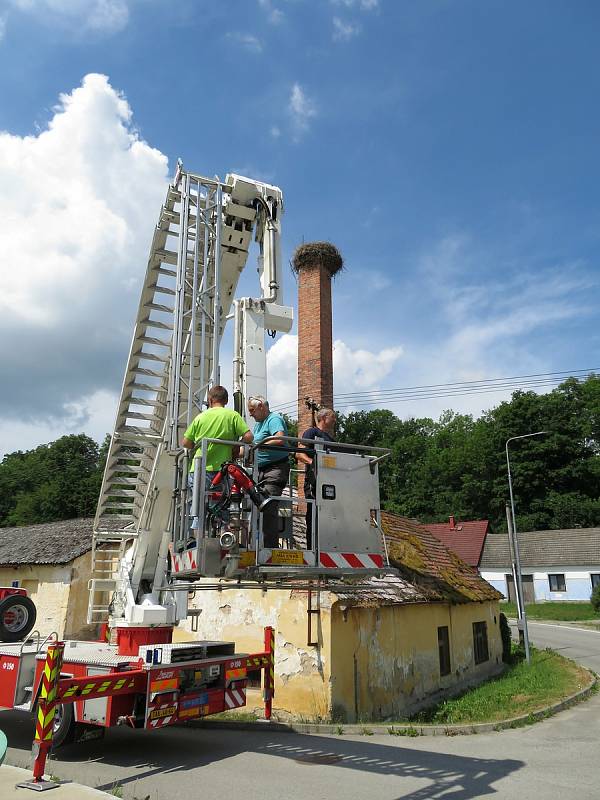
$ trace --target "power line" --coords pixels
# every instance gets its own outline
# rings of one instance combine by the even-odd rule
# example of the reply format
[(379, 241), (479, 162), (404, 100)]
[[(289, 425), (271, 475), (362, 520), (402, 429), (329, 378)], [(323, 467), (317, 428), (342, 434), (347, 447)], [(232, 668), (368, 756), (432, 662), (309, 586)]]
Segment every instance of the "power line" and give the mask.
[[(447, 397), (472, 395), (523, 388), (537, 388), (557, 385), (567, 378), (572, 377), (579, 380), (599, 371), (599, 367), (569, 371), (552, 372), (473, 381), (453, 382), (391, 389), (369, 390), (334, 394), (335, 408), (344, 408), (357, 405), (361, 406), (379, 403), (392, 404), (414, 400), (424, 400)], [(299, 400), (291, 400), (273, 407), (273, 410), (294, 412)]]

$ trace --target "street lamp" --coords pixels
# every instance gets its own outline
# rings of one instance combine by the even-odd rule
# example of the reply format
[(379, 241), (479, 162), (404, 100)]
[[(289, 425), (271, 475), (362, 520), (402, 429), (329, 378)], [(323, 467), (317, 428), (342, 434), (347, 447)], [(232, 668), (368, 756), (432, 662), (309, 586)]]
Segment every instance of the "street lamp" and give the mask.
[(512, 533), (513, 547), (515, 556), (515, 568), (517, 600), (520, 616), (519, 622), (522, 624), (526, 658), (528, 664), (531, 663), (527, 621), (523, 593), (520, 557), (517, 533), (514, 500), (509, 455), (509, 443), (516, 440), (538, 436), (548, 433), (546, 430), (508, 438), (505, 445), (508, 475), (511, 508), (512, 524), (512, 532), (510, 523), (508, 526), (509, 541)]

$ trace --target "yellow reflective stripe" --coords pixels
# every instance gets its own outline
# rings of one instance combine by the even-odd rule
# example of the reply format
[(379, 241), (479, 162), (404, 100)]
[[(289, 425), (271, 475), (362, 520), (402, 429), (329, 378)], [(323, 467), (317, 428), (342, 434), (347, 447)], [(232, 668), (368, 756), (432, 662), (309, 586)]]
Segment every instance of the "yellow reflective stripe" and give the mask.
[(84, 695), (88, 694), (95, 688), (95, 684), (93, 683), (88, 683), (90, 684), (86, 684), (84, 688), (82, 689), (81, 694)]
[(69, 697), (76, 693), (78, 689), (78, 685), (74, 685), (70, 687), (63, 693), (63, 697)]
[(106, 691), (111, 685), (112, 681), (108, 680), (103, 683), (97, 687), (97, 691), (102, 692)]
[(120, 679), (115, 683), (114, 688), (116, 690), (118, 690), (122, 688), (126, 682), (127, 679)]
[(40, 713), (38, 716), (38, 724), (43, 728), (44, 728), (53, 721), (55, 714), (55, 708), (53, 707), (48, 713), (44, 715), (40, 709)]

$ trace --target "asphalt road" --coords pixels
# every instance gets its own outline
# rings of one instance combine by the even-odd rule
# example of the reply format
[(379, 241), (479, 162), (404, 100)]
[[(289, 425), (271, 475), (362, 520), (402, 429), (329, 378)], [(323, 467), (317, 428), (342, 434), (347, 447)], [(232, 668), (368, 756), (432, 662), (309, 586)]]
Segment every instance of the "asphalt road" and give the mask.
[[(563, 625), (528, 622), (529, 640), (538, 648), (550, 647), (563, 655), (576, 661), (600, 674), (600, 631)], [(513, 628), (513, 639), (517, 636)]]
[[(149, 733), (118, 728), (109, 731), (104, 741), (92, 741), (61, 750), (58, 758), (49, 763), (48, 773), (109, 791), (118, 784), (119, 794), (127, 800), (160, 800), (233, 797), (255, 800), (366, 800), (467, 800), (494, 795), (497, 800), (532, 799), (589, 800), (598, 798), (598, 742), (600, 738), (600, 695), (589, 700), (535, 726), (475, 736), (403, 738), (386, 735), (366, 736), (327, 736), (272, 732), (266, 727), (257, 731), (225, 731), (189, 727), (171, 728)], [(531, 640), (539, 646), (550, 645), (600, 672), (600, 633), (531, 624)], [(32, 720), (15, 712), (0, 712), (0, 724), (10, 741), (7, 763), (27, 767), (33, 731)]]

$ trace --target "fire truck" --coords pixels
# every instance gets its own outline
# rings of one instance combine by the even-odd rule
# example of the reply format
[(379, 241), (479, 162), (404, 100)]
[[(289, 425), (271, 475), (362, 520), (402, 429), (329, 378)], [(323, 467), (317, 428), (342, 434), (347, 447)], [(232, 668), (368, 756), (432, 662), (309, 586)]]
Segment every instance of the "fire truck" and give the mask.
[[(283, 304), (280, 240), (283, 200), (280, 188), (235, 174), (213, 180), (187, 171), (178, 163), (153, 235), (93, 529), (92, 564), (87, 622), (101, 630), (98, 641), (60, 641), (56, 633), (44, 637), (33, 631), (36, 610), (24, 591), (12, 588), (0, 602), (0, 634), (0, 706), (36, 713), (34, 788), (43, 788), (44, 763), (48, 748), (117, 725), (153, 729), (245, 706), (248, 672), (262, 671), (266, 718), (271, 716), (275, 668), (274, 629), (268, 627), (255, 653), (238, 653), (234, 642), (196, 640), (173, 643), (173, 628), (187, 618), (190, 591), (247, 587), (317, 589), (351, 581), (355, 586), (388, 568), (380, 524), (378, 464), (387, 452), (358, 446), (314, 442), (315, 499), (305, 500), (313, 520), (311, 547), (293, 539), (293, 517), (301, 512), (292, 487), (278, 497), (267, 496), (259, 483), (255, 445), (243, 445), (240, 459), (224, 463), (216, 476), (206, 479), (206, 455), (213, 440), (205, 439), (193, 455), (182, 447), (183, 433), (205, 405), (209, 387), (220, 384), (219, 353), (227, 323), (233, 326), (233, 396), (235, 409), (246, 416), (247, 397), (267, 394), (265, 335), (291, 331), (293, 309)], [(237, 285), (252, 248), (257, 252), (259, 290), (255, 297), (236, 298)], [(265, 546), (263, 514), (270, 503), (277, 503), (278, 547)], [(285, 444), (291, 456), (304, 442), (288, 436)]]

